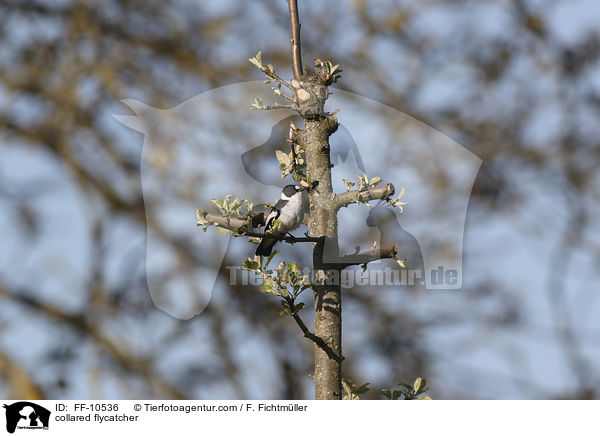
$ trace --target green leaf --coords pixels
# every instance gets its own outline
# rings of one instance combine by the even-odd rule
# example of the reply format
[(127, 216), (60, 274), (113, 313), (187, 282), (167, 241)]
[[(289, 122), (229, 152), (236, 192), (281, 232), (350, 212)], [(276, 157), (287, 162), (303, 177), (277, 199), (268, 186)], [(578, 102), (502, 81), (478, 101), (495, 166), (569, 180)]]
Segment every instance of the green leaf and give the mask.
[(354, 400), (360, 400), (360, 395), (370, 390), (368, 387), (369, 383), (364, 384), (357, 388), (349, 379), (343, 379), (342, 384), (347, 394), (347, 398), (343, 399)]
[(369, 181), (368, 177), (366, 173), (362, 173), (364, 174), (361, 177), (359, 174), (358, 178), (359, 180), (358, 185), (358, 189), (361, 190), (365, 189), (368, 185)]
[(295, 262), (291, 262), (287, 267), (288, 271), (293, 274), (297, 276), (300, 276), (300, 269), (297, 263)]
[(206, 212), (202, 210), (198, 209), (196, 213), (197, 217), (197, 225), (199, 226), (203, 226), (211, 224), (206, 220), (205, 216)]
[(392, 394), (390, 390), (388, 389), (383, 389), (382, 392), (383, 395), (390, 400), (392, 399)]
[(292, 315), (291, 309), (288, 302), (285, 300), (281, 300), (280, 303), (284, 310), (280, 312), (281, 317), (282, 316), (287, 315)]
[(277, 231), (281, 228), (282, 224), (281, 220), (277, 219), (278, 220), (274, 220), (271, 226), (269, 233), (272, 233)]
[(399, 386), (403, 387), (409, 391), (410, 392), (412, 391), (413, 387), (408, 384), (401, 382), (399, 382), (398, 385)]
[(423, 395), (418, 398), (421, 400), (433, 400), (427, 395)]
[(276, 255), (281, 251), (279, 250), (273, 250), (271, 254), (268, 257), (264, 265), (266, 267), (268, 266), (271, 261), (275, 256)]
[(401, 268), (406, 269), (405, 263), (406, 259), (401, 259), (403, 260), (396, 258), (398, 257), (393, 257), (393, 258)]
[(237, 197), (236, 197), (231, 204), (231, 208), (232, 210), (236, 210), (240, 209), (241, 205), (246, 201), (242, 199), (240, 199)]
[(343, 381), (342, 382), (343, 388), (345, 389), (347, 393), (352, 393), (354, 388), (354, 387), (350, 380), (345, 378), (341, 380)]
[(268, 277), (264, 279), (263, 283), (260, 287), (260, 290), (264, 292), (275, 294), (277, 294), (276, 290), (276, 286), (274, 281), (272, 277)]
[(250, 62), (258, 68), (262, 70), (263, 67), (262, 62), (262, 52), (260, 51), (253, 57), (248, 59), (249, 61)]
[(253, 271), (258, 269), (259, 263), (254, 260), (250, 258), (248, 258), (243, 262), (242, 267), (242, 268), (248, 270)]
[(400, 199), (401, 198), (405, 195), (405, 189), (406, 188), (402, 187), (400, 192), (396, 198), (396, 200)]
[(262, 70), (263, 67), (260, 62), (257, 61), (256, 58), (252, 57), (254, 58), (250, 58), (247, 60), (259, 69)]
[(286, 166), (290, 164), (291, 162), (291, 158), (288, 154), (283, 152), (280, 150), (275, 150), (277, 158), (281, 164), (282, 163), (286, 165)]
[(218, 232), (222, 234), (228, 235), (232, 234), (232, 231), (228, 229), (218, 226), (215, 227), (217, 231)]
[(255, 100), (254, 104), (251, 105), (251, 109), (263, 109), (264, 107), (262, 101), (263, 103), (263, 99), (261, 98), (255, 98)]
[(279, 290), (278, 295), (280, 295), (284, 297), (288, 297), (289, 296), (287, 288), (283, 285), (280, 284), (280, 286)]
[(218, 198), (213, 198), (215, 199), (211, 199), (211, 202), (217, 206), (219, 208), (223, 208), (224, 201), (223, 200)]
[(346, 191), (349, 191), (352, 187), (356, 185), (354, 182), (350, 182), (349, 180), (343, 179), (342, 180), (346, 187)]
[(369, 183), (370, 186), (375, 186), (380, 183), (381, 183), (382, 179), (381, 177), (377, 176), (372, 178), (371, 179)]
[(355, 393), (356, 395), (360, 395), (369, 391), (371, 389), (367, 386), (371, 383), (366, 383), (362, 385), (355, 389)]
[(414, 381), (413, 388), (415, 392), (416, 393), (420, 392), (420, 391), (425, 385), (425, 381), (424, 379), (419, 377)]

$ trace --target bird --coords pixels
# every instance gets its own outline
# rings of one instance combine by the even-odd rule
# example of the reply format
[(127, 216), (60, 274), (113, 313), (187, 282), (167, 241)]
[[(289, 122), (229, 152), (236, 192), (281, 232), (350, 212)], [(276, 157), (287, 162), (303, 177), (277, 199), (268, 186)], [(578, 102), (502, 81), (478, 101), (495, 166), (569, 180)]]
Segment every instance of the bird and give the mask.
[(266, 219), (265, 226), (265, 233), (271, 229), (276, 220), (281, 221), (281, 226), (275, 231), (267, 236), (263, 237), (255, 252), (256, 256), (270, 256), (272, 252), (273, 247), (283, 235), (299, 227), (303, 221), (308, 199), (305, 187), (291, 184), (284, 187), (279, 201), (272, 207)]

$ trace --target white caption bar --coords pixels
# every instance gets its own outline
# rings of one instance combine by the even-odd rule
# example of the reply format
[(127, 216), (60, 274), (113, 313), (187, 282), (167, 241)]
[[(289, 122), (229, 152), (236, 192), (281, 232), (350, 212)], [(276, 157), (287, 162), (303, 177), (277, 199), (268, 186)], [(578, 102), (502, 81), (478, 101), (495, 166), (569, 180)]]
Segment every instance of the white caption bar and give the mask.
[(326, 402), (304, 401), (28, 401), (6, 400), (0, 423), (2, 430), (19, 436), (34, 435), (105, 435), (109, 432), (133, 432), (144, 435), (185, 434), (233, 434), (256, 435), (361, 434), (394, 434), (445, 435), (449, 434), (472, 435), (542, 434), (546, 435), (586, 434), (597, 425), (598, 402), (582, 401), (351, 401)]

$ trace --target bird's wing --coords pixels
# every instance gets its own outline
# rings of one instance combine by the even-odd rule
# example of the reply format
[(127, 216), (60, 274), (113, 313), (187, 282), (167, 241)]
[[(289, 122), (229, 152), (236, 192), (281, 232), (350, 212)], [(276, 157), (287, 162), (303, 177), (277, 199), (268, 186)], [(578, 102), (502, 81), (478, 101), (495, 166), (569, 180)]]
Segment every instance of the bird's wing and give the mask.
[(279, 210), (283, 209), (283, 208), (288, 202), (288, 200), (285, 200), (281, 199), (274, 205), (274, 209), (278, 209)]
[[(271, 210), (271, 211), (267, 217), (265, 225), (265, 231), (269, 230), (271, 227), (274, 221), (278, 219), (281, 213), (279, 208), (275, 207)], [(276, 206), (280, 203), (279, 201)]]

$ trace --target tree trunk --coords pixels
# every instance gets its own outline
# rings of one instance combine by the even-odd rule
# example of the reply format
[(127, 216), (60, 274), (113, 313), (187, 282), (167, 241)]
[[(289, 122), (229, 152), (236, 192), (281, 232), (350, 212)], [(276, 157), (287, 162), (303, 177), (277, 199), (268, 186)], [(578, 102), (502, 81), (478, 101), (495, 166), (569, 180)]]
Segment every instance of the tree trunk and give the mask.
[(337, 214), (330, 199), (333, 198), (329, 137), (338, 128), (334, 115), (315, 120), (305, 119), (303, 142), (306, 154), (307, 174), (311, 181), (319, 181), (317, 189), (310, 194), (311, 200), (309, 228), (312, 237), (326, 237), (326, 244), (315, 243), (313, 247), (313, 265), (318, 284), (313, 287), (315, 298), (315, 334), (324, 341), (339, 359), (335, 359), (315, 343), (315, 370), (314, 375), (316, 399), (342, 399), (341, 372), (341, 339), (342, 329), (341, 306), (341, 288), (339, 284), (333, 285), (326, 285), (326, 256), (324, 251), (337, 256), (338, 252), (337, 235)]

